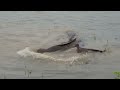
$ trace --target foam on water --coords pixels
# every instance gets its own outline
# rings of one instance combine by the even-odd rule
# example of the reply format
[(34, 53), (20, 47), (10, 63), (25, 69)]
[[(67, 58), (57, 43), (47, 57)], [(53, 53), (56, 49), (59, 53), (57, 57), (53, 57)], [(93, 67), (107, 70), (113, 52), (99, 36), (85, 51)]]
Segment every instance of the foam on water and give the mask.
[[(70, 12), (66, 11), (65, 12), (49, 11), (44, 12), (39, 11), (35, 12), (25, 11), (26, 12), (21, 11), (17, 12), (18, 11), (11, 12), (13, 11), (0, 11), (0, 51), (1, 49), (0, 56), (0, 78), (22, 78), (22, 77), (26, 78), (26, 75), (24, 75), (24, 71), (28, 70), (32, 71), (31, 78), (33, 77), (37, 78), (42, 75), (41, 73), (48, 69), (47, 73), (53, 73), (50, 71), (55, 70), (53, 74), (48, 75), (43, 75), (46, 76), (51, 76), (48, 78), (83, 78), (81, 79), (88, 78), (114, 78), (113, 72), (120, 69), (120, 57), (119, 53), (120, 49), (120, 12), (115, 12), (111, 11), (109, 12), (103, 11), (101, 12), (97, 11), (93, 12), (83, 11)], [(94, 58), (93, 53), (83, 54), (79, 54), (75, 52), (76, 51), (70, 49), (69, 51), (65, 52), (58, 52), (48, 53), (40, 54), (42, 53), (37, 53), (33, 50), (31, 50), (35, 45), (35, 47), (44, 48), (48, 48), (52, 46), (60, 44), (68, 41), (68, 38), (64, 32), (69, 30), (72, 30), (77, 33), (80, 38), (84, 43), (84, 48), (90, 48), (103, 50), (105, 49), (107, 40), (108, 40), (108, 44), (112, 46), (110, 48), (112, 52), (110, 54), (106, 53), (105, 54), (95, 53), (94, 52), (95, 56)], [(81, 64), (81, 62), (86, 62), (89, 58), (90, 64), (88, 65), (73, 65), (73, 67), (67, 67), (66, 69), (66, 63), (70, 62), (71, 63), (77, 64)], [(70, 73), (66, 72), (69, 70), (71, 72), (76, 72), (74, 73)], [(66, 70), (65, 73), (60, 71), (61, 70)], [(61, 74), (56, 74), (54, 73), (60, 73)], [(15, 55), (18, 54), (18, 57)], [(62, 64), (58, 64), (61, 63), (62, 61)], [(27, 68), (23, 67), (26, 66)]]
[[(17, 52), (17, 54), (23, 57), (27, 57), (25, 58), (30, 57), (31, 57), (35, 59), (41, 59), (39, 60), (43, 59), (41, 60), (47, 60), (59, 62), (68, 62), (73, 63), (75, 61), (82, 61), (83, 63), (83, 59), (84, 61), (87, 57), (88, 58), (89, 55), (86, 53), (87, 54), (82, 54), (78, 56), (76, 55), (77, 56), (73, 56), (65, 58), (57, 57), (59, 58), (54, 57), (54, 55), (50, 55), (38, 53), (33, 50), (29, 47), (26, 47), (26, 48)], [(57, 55), (57, 54), (56, 53), (56, 55)]]

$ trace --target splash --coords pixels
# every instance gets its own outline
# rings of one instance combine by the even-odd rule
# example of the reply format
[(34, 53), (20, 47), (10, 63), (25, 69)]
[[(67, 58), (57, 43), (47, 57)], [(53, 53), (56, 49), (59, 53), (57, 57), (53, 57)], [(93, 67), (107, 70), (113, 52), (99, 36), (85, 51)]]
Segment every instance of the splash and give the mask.
[(65, 58), (57, 57), (57, 58), (53, 56), (55, 55), (48, 55), (44, 53), (45, 54), (38, 53), (33, 50), (29, 47), (26, 47), (26, 48), (17, 52), (17, 54), (21, 56), (22, 57), (27, 57), (25, 58), (30, 57), (32, 57), (34, 59), (47, 60), (58, 62), (70, 62), (71, 64), (76, 61), (81, 61), (82, 62), (86, 59), (87, 59), (89, 55), (87, 53), (83, 54), (80, 54), (78, 57), (78, 55)]

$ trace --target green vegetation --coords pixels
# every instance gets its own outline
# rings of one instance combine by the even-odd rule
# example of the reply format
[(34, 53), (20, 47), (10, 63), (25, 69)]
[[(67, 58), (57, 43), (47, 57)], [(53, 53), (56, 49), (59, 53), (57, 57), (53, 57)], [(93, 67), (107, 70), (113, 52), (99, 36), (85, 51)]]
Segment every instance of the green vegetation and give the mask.
[(120, 72), (114, 72), (115, 76), (116, 75), (115, 79), (120, 79)]

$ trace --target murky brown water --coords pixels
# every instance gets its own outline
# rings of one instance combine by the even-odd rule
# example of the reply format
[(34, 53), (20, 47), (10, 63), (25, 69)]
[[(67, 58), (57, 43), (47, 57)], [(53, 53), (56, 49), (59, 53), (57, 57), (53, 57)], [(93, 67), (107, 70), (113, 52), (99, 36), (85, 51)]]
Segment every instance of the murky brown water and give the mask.
[[(42, 78), (40, 79), (49, 78), (63, 78), (61, 79), (68, 78), (85, 79), (90, 78), (95, 79), (106, 78), (104, 79), (110, 78), (114, 79), (115, 77), (116, 76), (112, 73), (119, 70), (120, 72), (120, 62), (119, 58), (120, 58), (119, 52), (120, 48), (120, 12), (97, 11), (91, 12), (93, 11), (77, 11), (79, 12), (73, 11), (70, 12), (66, 11), (62, 11), (64, 12), (59, 11), (55, 12), (49, 11), (48, 12), (44, 11), (35, 12), (27, 11), (19, 11), (15, 12), (11, 11), (0, 11), (0, 78)], [(93, 54), (89, 59), (90, 62), (87, 64), (79, 64), (79, 62), (74, 63), (76, 64), (71, 65), (67, 63), (61, 63), (57, 62), (34, 59), (30, 57), (25, 58), (21, 57), (17, 54), (17, 51), (24, 49), (26, 47), (46, 47), (51, 46), (54, 44), (58, 43), (61, 38), (63, 34), (63, 33), (68, 30), (72, 30), (78, 33), (84, 42), (85, 43), (85, 47), (101, 49), (104, 49), (108, 39), (108, 44), (112, 52), (111, 53), (103, 54)], [(73, 50), (71, 55), (75, 56), (74, 50)], [(57, 41), (56, 39), (57, 36)]]

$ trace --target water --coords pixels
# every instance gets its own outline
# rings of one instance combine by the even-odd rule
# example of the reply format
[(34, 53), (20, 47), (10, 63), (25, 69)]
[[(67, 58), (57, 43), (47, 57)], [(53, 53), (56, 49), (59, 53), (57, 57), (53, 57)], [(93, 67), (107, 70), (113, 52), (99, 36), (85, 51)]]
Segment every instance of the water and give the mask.
[[(110, 78), (114, 79), (115, 77), (116, 76), (112, 73), (119, 70), (120, 72), (120, 62), (119, 58), (120, 58), (119, 54), (120, 44), (120, 12), (118, 11), (0, 11), (0, 66), (0, 78), (42, 78), (40, 79), (49, 78), (81, 78), (85, 79), (90, 78), (96, 79), (105, 78), (105, 79)], [(58, 43), (61, 43), (65, 38), (63, 40), (63, 32), (68, 30), (72, 30), (78, 33), (83, 40), (85, 44), (85, 47), (90, 48), (104, 49), (108, 39), (108, 44), (112, 52), (103, 55), (99, 54), (92, 55), (89, 59), (90, 62), (87, 64), (79, 64), (77, 61), (76, 64), (71, 65), (67, 63), (61, 62), (63, 63), (47, 61), (36, 59), (34, 59), (30, 57), (26, 58), (20, 57), (17, 53), (17, 51), (24, 49), (26, 47), (48, 47)], [(77, 55), (75, 54), (73, 49), (72, 54)], [(55, 39), (59, 36), (59, 38)], [(57, 40), (60, 39), (62, 40)], [(59, 54), (54, 54), (57, 55)]]

